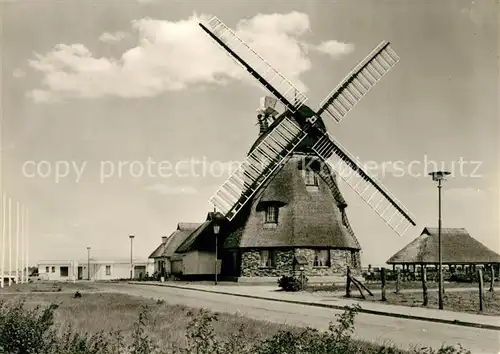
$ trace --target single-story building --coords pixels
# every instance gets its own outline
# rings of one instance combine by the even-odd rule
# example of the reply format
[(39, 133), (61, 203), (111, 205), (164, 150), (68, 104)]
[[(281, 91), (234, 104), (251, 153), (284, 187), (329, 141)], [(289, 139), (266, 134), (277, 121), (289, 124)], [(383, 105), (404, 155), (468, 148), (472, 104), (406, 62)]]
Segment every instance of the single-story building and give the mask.
[[(53, 260), (39, 261), (38, 266), (39, 274), (46, 279), (54, 281), (93, 280), (106, 280), (125, 279), (130, 278), (130, 260), (102, 260), (90, 259), (90, 263), (88, 260)], [(134, 266), (134, 278), (138, 278), (147, 274), (151, 275), (154, 270), (154, 265), (152, 261), (140, 259), (133, 260)], [(88, 267), (90, 264), (90, 273)]]
[(163, 276), (171, 274), (179, 275), (184, 273), (183, 263), (182, 260), (183, 256), (177, 253), (178, 247), (202, 224), (198, 223), (193, 223), (179, 222), (176, 229), (169, 237), (162, 237), (162, 242), (152, 253), (149, 257), (149, 259), (153, 259), (154, 265), (154, 272), (156, 272)]

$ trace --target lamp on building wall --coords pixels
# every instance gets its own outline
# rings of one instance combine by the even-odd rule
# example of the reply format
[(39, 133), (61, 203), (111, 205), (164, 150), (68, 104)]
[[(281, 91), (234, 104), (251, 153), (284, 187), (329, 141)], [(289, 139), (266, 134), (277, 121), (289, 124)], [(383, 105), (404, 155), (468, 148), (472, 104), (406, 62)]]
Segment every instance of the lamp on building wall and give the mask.
[(433, 180), (438, 182), (438, 264), (439, 262), (438, 271), (439, 280), (438, 291), (438, 303), (439, 309), (443, 309), (443, 284), (442, 261), (442, 251), (441, 228), (442, 221), (441, 218), (441, 194), (442, 182), (448, 174), (449, 176), (451, 172), (443, 171), (437, 171), (429, 173)]

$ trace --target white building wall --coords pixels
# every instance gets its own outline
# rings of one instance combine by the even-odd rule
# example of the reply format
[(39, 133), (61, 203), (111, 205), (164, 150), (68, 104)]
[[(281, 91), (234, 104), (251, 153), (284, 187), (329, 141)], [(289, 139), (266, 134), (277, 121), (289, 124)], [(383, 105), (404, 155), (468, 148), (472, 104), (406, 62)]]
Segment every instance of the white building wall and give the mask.
[(40, 275), (45, 279), (55, 281), (71, 281), (76, 279), (76, 272), (77, 262), (68, 260), (69, 261), (44, 261), (38, 263), (38, 270)]
[[(78, 272), (78, 267), (82, 267), (82, 280), (87, 280), (89, 276), (87, 268), (88, 266), (88, 261), (42, 261), (38, 263), (39, 274), (45, 279), (53, 281), (70, 281), (77, 280)], [(111, 261), (90, 260), (90, 279), (95, 281), (98, 280), (103, 280), (126, 279), (130, 278), (130, 261)], [(144, 267), (149, 274), (152, 275), (154, 271), (154, 263), (151, 261), (134, 260), (134, 267)], [(68, 267), (68, 275), (64, 277), (64, 268), (63, 271), (63, 275), (61, 275), (61, 267)]]
[[(183, 274), (187, 275), (206, 274), (215, 274), (215, 254), (206, 252), (193, 251), (185, 254), (182, 261), (183, 263)], [(217, 274), (220, 274), (221, 266), (221, 260), (218, 260), (217, 265)]]

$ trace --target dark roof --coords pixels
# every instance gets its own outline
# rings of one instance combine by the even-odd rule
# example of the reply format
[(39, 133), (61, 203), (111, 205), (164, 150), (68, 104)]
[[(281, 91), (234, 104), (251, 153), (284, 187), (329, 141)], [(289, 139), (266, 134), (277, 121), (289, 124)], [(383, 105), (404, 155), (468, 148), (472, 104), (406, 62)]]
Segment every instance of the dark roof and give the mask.
[(195, 229), (201, 225), (200, 223), (179, 223), (177, 228), (168, 238), (163, 251), (162, 257), (171, 257), (177, 250), (177, 249)]
[[(446, 264), (479, 264), (500, 263), (500, 255), (491, 250), (471, 236), (465, 228), (442, 228), (441, 232), (442, 248), (442, 261)], [(420, 235), (401, 250), (391, 257), (386, 263), (391, 264), (400, 264), (404, 263), (415, 264), (435, 264), (439, 262), (438, 253), (438, 228), (425, 227)]]
[[(359, 245), (354, 236), (342, 222), (342, 216), (336, 200), (325, 181), (319, 179), (319, 191), (308, 191), (302, 177), (301, 166), (305, 154), (298, 153), (293, 155), (280, 171), (267, 182), (245, 210), (240, 211), (242, 215), (235, 218), (234, 226), (235, 230), (228, 236), (224, 243), (224, 248), (285, 247), (325, 247), (359, 249)], [(262, 210), (262, 202), (278, 202), (281, 206), (279, 210), (279, 221), (275, 228), (269, 228), (264, 225), (264, 218)]]
[(207, 227), (211, 225), (211, 222), (212, 221), (208, 220), (203, 223), (190, 234), (182, 243), (177, 249), (176, 251), (177, 253), (181, 253), (189, 251), (196, 240), (207, 228)]

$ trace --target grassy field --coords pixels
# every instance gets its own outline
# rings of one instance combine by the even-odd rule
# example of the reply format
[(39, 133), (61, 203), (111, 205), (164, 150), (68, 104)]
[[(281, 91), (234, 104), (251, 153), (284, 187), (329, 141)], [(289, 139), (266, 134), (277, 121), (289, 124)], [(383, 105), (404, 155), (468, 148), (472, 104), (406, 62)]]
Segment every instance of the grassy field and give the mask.
[[(249, 347), (271, 339), (271, 344), (262, 345), (259, 350), (245, 353), (331, 353), (315, 346), (329, 342), (323, 335), (312, 332), (305, 334), (303, 329), (262, 321), (258, 321), (241, 316), (226, 314), (215, 314), (218, 318), (204, 329), (199, 310), (178, 306), (167, 305), (162, 301), (119, 294), (93, 292), (93, 287), (88, 284), (73, 284), (69, 283), (51, 284), (38, 284), (18, 285), (19, 291), (15, 296), (5, 291), (0, 292), (0, 302), (5, 301), (11, 305), (20, 300), (24, 301), (27, 308), (33, 308), (38, 305), (43, 307), (52, 304), (59, 305), (55, 311), (54, 326), (61, 337), (69, 327), (78, 333), (89, 334), (102, 331), (108, 333), (119, 333), (128, 341), (134, 341), (134, 335), (139, 316), (144, 310), (144, 306), (148, 307), (148, 315), (145, 322), (147, 336), (164, 351), (161, 353), (172, 353), (175, 348), (184, 348), (194, 341), (200, 341), (205, 350), (214, 337), (219, 342), (247, 343)], [(394, 354), (413, 353), (437, 353), (412, 349), (404, 350), (398, 349), (386, 344), (384, 346), (348, 339), (349, 349), (341, 353), (390, 353)], [(82, 297), (78, 298), (73, 297), (76, 290), (81, 291)], [(198, 350), (182, 352), (184, 353), (206, 353)], [(203, 332), (194, 335), (189, 331), (193, 329)], [(132, 351), (136, 353), (158, 353), (151, 351)], [(234, 349), (219, 353), (234, 353)], [(85, 351), (78, 351), (82, 354), (95, 352)], [(57, 289), (47, 293), (47, 289)], [(296, 346), (303, 348), (297, 352)], [(57, 354), (66, 353), (59, 350)], [(459, 353), (446, 351), (442, 353)]]
[[(485, 290), (483, 300), (483, 311), (479, 312), (479, 291), (451, 291), (445, 292), (443, 299), (444, 309), (452, 311), (472, 313), (487, 315), (500, 316), (500, 293), (498, 289), (494, 294)], [(387, 291), (386, 294), (387, 301), (384, 303), (395, 305), (400, 305), (414, 307), (423, 307), (423, 297), (421, 292), (416, 292), (395, 294), (393, 291)], [(428, 303), (427, 308), (438, 308), (438, 299), (437, 292), (430, 292), (428, 295)], [(374, 297), (368, 296), (365, 301), (375, 301), (379, 302), (381, 297), (380, 294), (374, 294)]]
[(84, 291), (94, 291), (99, 289), (92, 283), (86, 283), (80, 282), (76, 283), (68, 282), (42, 281), (38, 281), (40, 282), (36, 282), (21, 284), (14, 284), (11, 286), (6, 286), (2, 289), (0, 287), (0, 293), (9, 293), (14, 292), (18, 293), (23, 292), (53, 292)]
[[(500, 316), (500, 288), (497, 287), (496, 292), (493, 293), (488, 291), (489, 286), (485, 286), (484, 290), (483, 305), (483, 312), (479, 312), (479, 290), (461, 290), (453, 291), (453, 289), (466, 288), (477, 289), (479, 284), (469, 283), (445, 283), (445, 289), (452, 289), (445, 292), (443, 300), (445, 309), (452, 311), (489, 315)], [(407, 306), (412, 307), (423, 307), (423, 299), (420, 282), (402, 282), (401, 291), (399, 294), (395, 294), (395, 284), (388, 281), (386, 289), (386, 304)], [(305, 290), (315, 295), (323, 297), (342, 297), (345, 293), (345, 287), (337, 286), (310, 286)], [(369, 296), (365, 290), (362, 290), (366, 297), (365, 301), (380, 302), (381, 298), (380, 290), (381, 286), (379, 283), (364, 283), (370, 290), (374, 292), (374, 296)], [(428, 282), (428, 303), (427, 308), (438, 308), (437, 288), (437, 284)], [(351, 287), (351, 294), (352, 298), (361, 300), (359, 292), (353, 284)], [(416, 290), (410, 292), (403, 290)]]

